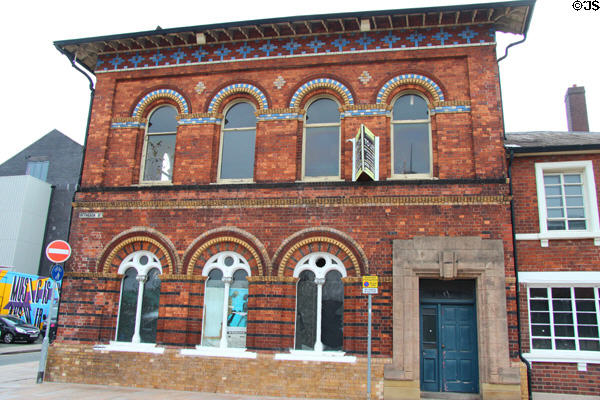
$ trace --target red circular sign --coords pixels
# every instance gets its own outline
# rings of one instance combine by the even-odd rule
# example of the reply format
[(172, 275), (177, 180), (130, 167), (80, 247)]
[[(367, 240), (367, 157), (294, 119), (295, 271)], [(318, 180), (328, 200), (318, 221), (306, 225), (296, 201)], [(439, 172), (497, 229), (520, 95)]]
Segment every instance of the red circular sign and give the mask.
[(62, 263), (68, 260), (71, 254), (71, 248), (69, 244), (65, 241), (61, 240), (55, 240), (48, 245), (46, 249), (46, 255), (48, 259), (52, 262), (57, 263)]

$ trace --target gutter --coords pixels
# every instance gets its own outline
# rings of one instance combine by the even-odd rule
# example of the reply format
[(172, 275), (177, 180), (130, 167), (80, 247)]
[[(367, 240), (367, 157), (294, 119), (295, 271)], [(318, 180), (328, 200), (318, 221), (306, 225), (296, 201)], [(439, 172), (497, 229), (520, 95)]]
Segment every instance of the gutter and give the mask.
[(509, 157), (508, 166), (509, 191), (510, 201), (511, 228), (512, 232), (513, 257), (516, 291), (516, 307), (517, 319), (519, 359), (526, 365), (527, 371), (528, 400), (532, 400), (531, 373), (531, 363), (523, 356), (522, 345), (521, 322), (520, 292), (520, 288), (518, 270), (518, 257), (516, 236), (515, 227), (515, 222), (514, 201), (512, 179), (512, 164), (514, 156), (514, 152), (511, 148)]

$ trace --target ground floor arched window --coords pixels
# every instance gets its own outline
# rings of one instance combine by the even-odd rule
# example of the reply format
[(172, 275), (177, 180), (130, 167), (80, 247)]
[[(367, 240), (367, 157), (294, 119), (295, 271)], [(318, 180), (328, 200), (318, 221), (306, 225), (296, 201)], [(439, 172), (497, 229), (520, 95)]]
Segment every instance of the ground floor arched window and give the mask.
[(246, 343), (248, 285), (247, 277), (250, 273), (250, 268), (246, 259), (238, 253), (228, 251), (217, 254), (211, 257), (204, 267), (202, 274), (207, 277), (204, 298), (204, 313), (201, 345), (206, 347), (235, 348), (245, 348)]
[(318, 252), (307, 255), (302, 258), (295, 268), (293, 276), (298, 278), (296, 302), (295, 350), (332, 351), (341, 351), (343, 344), (343, 315), (344, 287), (341, 279), (347, 275), (343, 264), (338, 258), (330, 254)]
[(122, 280), (118, 322), (117, 326), (116, 341), (121, 342), (144, 343), (155, 343), (160, 292), (162, 267), (156, 255), (148, 251), (138, 251), (127, 256), (120, 265), (118, 272), (124, 275)]

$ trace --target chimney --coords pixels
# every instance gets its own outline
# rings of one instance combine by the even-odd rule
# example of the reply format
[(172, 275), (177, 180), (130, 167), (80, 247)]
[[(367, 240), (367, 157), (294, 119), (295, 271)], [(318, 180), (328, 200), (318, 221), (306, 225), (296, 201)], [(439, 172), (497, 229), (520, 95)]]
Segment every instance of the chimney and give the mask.
[(589, 128), (585, 95), (585, 91), (584, 87), (579, 87), (573, 84), (573, 87), (569, 87), (565, 96), (566, 109), (567, 113), (568, 131), (583, 132), (589, 132)]

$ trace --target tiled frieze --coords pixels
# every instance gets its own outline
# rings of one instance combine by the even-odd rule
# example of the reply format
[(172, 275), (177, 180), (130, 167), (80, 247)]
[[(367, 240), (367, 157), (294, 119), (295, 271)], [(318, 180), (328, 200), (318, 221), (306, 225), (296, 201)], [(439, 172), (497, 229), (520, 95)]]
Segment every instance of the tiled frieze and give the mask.
[(319, 79), (315, 79), (307, 82), (297, 89), (291, 99), (289, 107), (300, 107), (303, 98), (309, 93), (314, 90), (322, 88), (326, 88), (336, 91), (342, 98), (347, 106), (354, 104), (354, 99), (349, 89), (343, 84), (333, 79), (327, 78), (321, 78)]
[(178, 104), (180, 113), (188, 113), (189, 109), (188, 105), (185, 99), (181, 94), (174, 90), (170, 89), (160, 89), (151, 92), (144, 96), (138, 103), (133, 111), (132, 116), (133, 117), (141, 118), (143, 114), (144, 109), (150, 104), (158, 99), (163, 98), (168, 98), (174, 100)]
[(254, 97), (257, 102), (260, 109), (264, 109), (268, 108), (268, 104), (267, 99), (265, 95), (261, 90), (254, 86), (250, 84), (244, 83), (239, 83), (230, 85), (220, 90), (214, 97), (211, 101), (208, 108), (208, 112), (215, 112), (219, 111), (219, 107), (223, 100), (232, 95), (238, 93), (246, 93)]
[(274, 39), (253, 40), (214, 44), (156, 49), (147, 51), (136, 51), (100, 54), (96, 68), (97, 73), (137, 69), (150, 69), (160, 67), (241, 61), (248, 60), (319, 55), (416, 49), (472, 45), (492, 43), (496, 40), (493, 27), (481, 25), (474, 26), (376, 31), (344, 34), (325, 34)]

